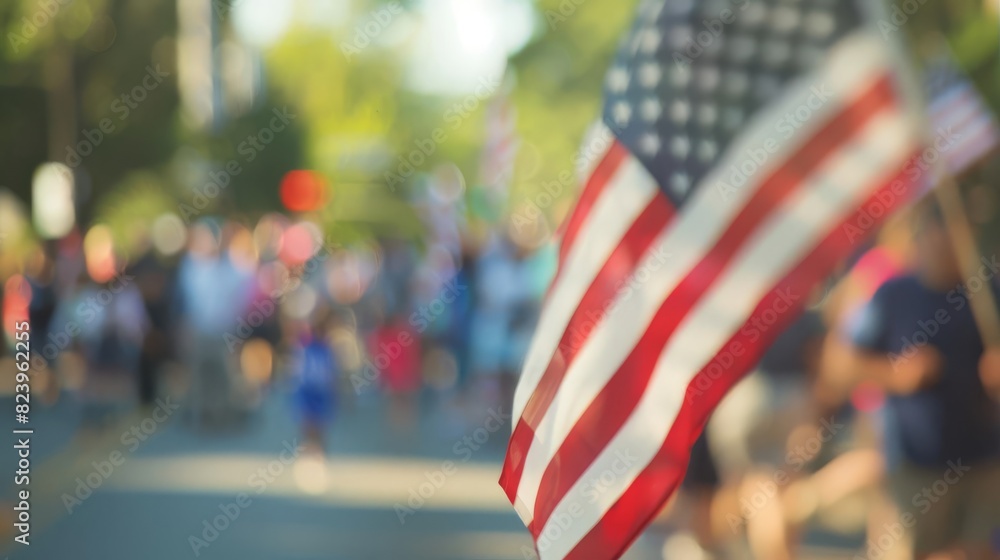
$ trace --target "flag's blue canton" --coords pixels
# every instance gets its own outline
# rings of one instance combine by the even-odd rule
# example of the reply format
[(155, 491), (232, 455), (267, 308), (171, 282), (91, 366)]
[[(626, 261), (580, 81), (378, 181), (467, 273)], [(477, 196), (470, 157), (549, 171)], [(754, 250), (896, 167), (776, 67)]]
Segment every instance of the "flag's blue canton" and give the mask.
[(604, 121), (625, 145), (645, 166), (675, 205), (680, 205), (715, 163), (735, 135), (761, 106), (774, 99), (788, 81), (817, 66), (830, 45), (860, 25), (861, 16), (852, 0), (652, 0), (644, 3), (630, 33), (625, 36), (605, 81)]

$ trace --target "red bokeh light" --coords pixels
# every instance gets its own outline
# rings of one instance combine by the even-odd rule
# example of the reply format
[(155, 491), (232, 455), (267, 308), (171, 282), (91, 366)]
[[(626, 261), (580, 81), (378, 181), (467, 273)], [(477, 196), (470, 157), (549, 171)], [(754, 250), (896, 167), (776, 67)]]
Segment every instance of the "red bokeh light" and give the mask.
[(310, 170), (294, 170), (287, 173), (282, 180), (279, 193), (282, 203), (288, 210), (295, 212), (302, 212), (315, 210), (323, 206), (327, 199), (327, 185), (325, 179), (317, 172)]
[(2, 303), (2, 310), (1, 314), (3, 321), (3, 327), (10, 340), (14, 340), (15, 328), (16, 324), (29, 319), (29, 307), (32, 297), (32, 290), (28, 281), (19, 274), (15, 274), (4, 284), (4, 293)]

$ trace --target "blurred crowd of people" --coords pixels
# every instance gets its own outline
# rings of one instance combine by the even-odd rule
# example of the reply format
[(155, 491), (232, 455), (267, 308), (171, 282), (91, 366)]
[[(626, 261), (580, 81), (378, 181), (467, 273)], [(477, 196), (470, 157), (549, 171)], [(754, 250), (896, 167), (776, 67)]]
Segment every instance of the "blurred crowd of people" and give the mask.
[(509, 403), (555, 257), (547, 250), (536, 251), (505, 232), (470, 229), (444, 219), (428, 220), (428, 234), (423, 240), (381, 239), (345, 244), (323, 233), (317, 223), (273, 213), (253, 222), (202, 216), (188, 225), (172, 214), (131, 232), (123, 243), (106, 225), (96, 224), (84, 233), (33, 246), (24, 267), (3, 282), (4, 326), (28, 319), (32, 328), (34, 389), (51, 401), (67, 395), (81, 403), (85, 427), (99, 429), (137, 404), (148, 405), (167, 393), (184, 399), (187, 419), (197, 429), (236, 428), (254, 416), (268, 390), (287, 390), (309, 442), (322, 450), (325, 428), (335, 416), (340, 401), (384, 401), (393, 426), (403, 434), (417, 426), (419, 407), (469, 400), (481, 409)]

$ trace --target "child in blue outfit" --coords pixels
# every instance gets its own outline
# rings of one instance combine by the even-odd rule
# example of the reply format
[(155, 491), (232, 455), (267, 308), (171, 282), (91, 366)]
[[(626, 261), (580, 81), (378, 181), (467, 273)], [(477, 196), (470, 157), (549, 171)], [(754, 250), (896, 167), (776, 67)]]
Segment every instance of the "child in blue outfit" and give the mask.
[(293, 372), (295, 402), (301, 419), (306, 446), (320, 451), (324, 450), (324, 433), (327, 423), (333, 418), (336, 405), (336, 382), (339, 372), (339, 366), (334, 352), (326, 340), (327, 329), (314, 326), (304, 338), (298, 351)]

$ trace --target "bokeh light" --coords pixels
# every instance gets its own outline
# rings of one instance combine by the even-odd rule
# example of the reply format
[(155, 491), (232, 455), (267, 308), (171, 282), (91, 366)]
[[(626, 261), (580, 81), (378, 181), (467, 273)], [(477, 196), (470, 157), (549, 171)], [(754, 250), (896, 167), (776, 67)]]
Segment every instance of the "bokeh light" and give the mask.
[(325, 178), (315, 171), (307, 170), (295, 170), (287, 173), (282, 180), (280, 188), (280, 197), (283, 204), (286, 208), (294, 212), (304, 212), (319, 209), (327, 202), (327, 184)]
[(174, 255), (184, 248), (187, 242), (187, 230), (181, 218), (175, 214), (171, 213), (166, 213), (159, 216), (153, 223), (151, 233), (153, 246), (161, 255), (170, 256)]
[(106, 225), (98, 224), (89, 229), (84, 238), (83, 246), (87, 271), (91, 278), (98, 283), (104, 283), (111, 279), (116, 273), (115, 267), (116, 263), (112, 231)]
[(318, 250), (322, 241), (322, 234), (318, 227), (311, 222), (303, 221), (295, 224), (284, 231), (281, 243), (280, 258), (288, 264), (293, 265), (303, 263), (313, 256)]
[(32, 184), (32, 196), (35, 202), (32, 206), (34, 222), (39, 234), (44, 238), (54, 239), (64, 236), (71, 230), (75, 223), (74, 179), (72, 170), (64, 164), (56, 162), (41, 165), (35, 173)]

